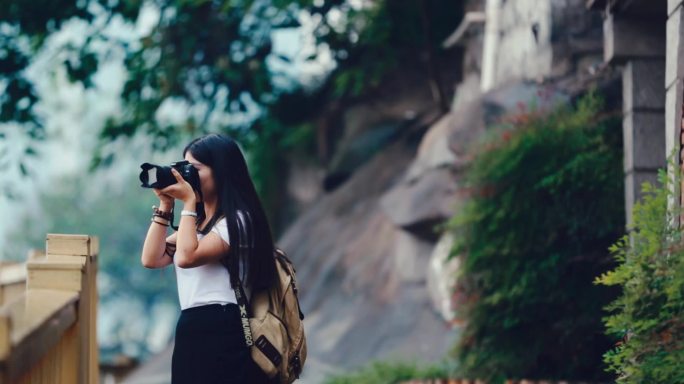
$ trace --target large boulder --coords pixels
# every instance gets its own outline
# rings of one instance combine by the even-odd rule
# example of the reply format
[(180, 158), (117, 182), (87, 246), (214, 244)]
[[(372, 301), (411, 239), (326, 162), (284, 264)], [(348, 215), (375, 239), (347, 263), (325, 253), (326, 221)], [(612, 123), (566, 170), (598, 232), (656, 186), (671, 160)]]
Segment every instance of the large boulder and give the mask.
[(484, 130), (484, 118), (478, 78), (471, 75), (457, 89), (453, 110), (443, 116), (427, 130), (420, 143), (415, 157), (399, 183), (385, 193), (381, 200), (381, 207), (396, 225), (436, 243), (439, 235), (434, 226), (453, 216), (457, 197), (457, 188), (461, 172), (468, 161), (468, 149)]
[(287, 251), (295, 263), (301, 288), (301, 299), (308, 339), (310, 359), (302, 377), (302, 383), (321, 383), (327, 374), (355, 368), (377, 359), (397, 358), (409, 360), (439, 361), (453, 344), (455, 337), (447, 325), (431, 307), (425, 277), (433, 243), (420, 238), (397, 226), (380, 206), (379, 202), (383, 194), (401, 181), (412, 160), (417, 144), (412, 138), (416, 132), (425, 131), (422, 125), (407, 128), (404, 134), (355, 172), (348, 181), (310, 206), (288, 229), (277, 243)]
[(403, 182), (390, 190), (382, 196), (380, 203), (383, 210), (395, 225), (409, 230), (434, 242), (438, 236), (433, 227), (454, 214), (453, 206), (456, 193), (456, 176), (450, 167), (445, 166), (427, 170), (418, 178), (411, 182)]

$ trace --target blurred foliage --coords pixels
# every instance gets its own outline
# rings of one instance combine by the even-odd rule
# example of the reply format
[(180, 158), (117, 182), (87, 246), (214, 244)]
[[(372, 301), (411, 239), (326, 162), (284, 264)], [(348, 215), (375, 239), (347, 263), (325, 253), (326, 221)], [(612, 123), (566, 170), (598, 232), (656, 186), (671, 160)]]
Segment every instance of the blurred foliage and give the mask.
[(622, 287), (622, 295), (608, 306), (612, 314), (604, 319), (607, 330), (621, 340), (616, 347), (604, 355), (610, 370), (618, 374), (618, 383), (645, 383), (664, 384), (684, 382), (684, 291), (684, 252), (681, 228), (677, 225), (682, 213), (681, 209), (668, 210), (668, 200), (677, 200), (681, 195), (681, 170), (673, 154), (670, 161), (672, 172), (669, 178), (665, 170), (660, 170), (658, 187), (646, 182), (642, 187), (643, 199), (634, 205), (632, 230), (609, 249), (619, 264), (615, 269), (602, 275), (596, 282), (605, 285)]
[[(88, 185), (88, 179), (83, 177), (65, 178), (40, 196), (40, 214), (36, 216), (31, 213), (19, 220), (19, 225), (8, 232), (8, 244), (13, 250), (30, 248), (45, 249), (45, 233), (78, 233), (99, 236), (103, 253), (98, 261), (100, 270), (110, 276), (112, 285), (102, 292), (104, 301), (120, 293), (138, 292), (150, 300), (161, 298), (175, 300), (175, 286), (173, 274), (159, 279), (149, 276), (160, 271), (153, 272), (140, 267), (140, 252), (144, 238), (140, 236), (147, 231), (152, 204), (156, 202), (156, 198), (151, 193), (148, 199), (141, 198), (137, 180), (128, 182), (135, 188), (106, 188), (106, 193), (96, 193), (91, 197), (96, 186)], [(22, 254), (10, 258), (21, 259), (26, 255)]]
[(512, 117), (501, 127), (492, 128), (492, 135), (474, 156), (467, 178), (470, 195), (465, 204), (448, 225), (457, 236), (452, 255), (463, 258), (458, 289), (466, 294), (459, 314), (465, 322), (463, 333), (454, 350), (464, 376), (483, 379), (495, 383), (512, 378), (579, 380), (603, 380), (607, 378), (600, 356), (613, 345), (604, 334), (601, 322), (603, 306), (616, 297), (614, 290), (592, 284), (594, 278), (612, 267), (608, 246), (623, 233), (624, 219), (623, 182), (620, 119), (602, 116), (602, 101), (597, 95), (590, 94), (578, 101), (576, 107), (562, 106), (547, 114), (532, 109)]
[[(283, 175), (271, 173), (283, 169), (284, 153), (268, 154), (259, 148), (286, 149), (312, 155), (313, 126), (307, 123), (330, 101), (357, 97), (378, 84), (384, 75), (398, 63), (421, 63), (424, 50), (434, 48), (459, 23), (462, 5), (451, 0), (408, 0), (360, 2), (303, 0), (61, 0), (0, 0), (0, 87), (5, 95), (0, 100), (0, 122), (18, 122), (24, 124), (32, 136), (39, 137), (45, 132), (33, 108), (37, 100), (36, 90), (26, 76), (26, 69), (51, 35), (78, 19), (88, 24), (83, 45), (67, 44), (59, 56), (71, 80), (92, 88), (94, 72), (119, 48), (125, 52), (125, 65), (128, 74), (121, 96), (123, 106), (121, 114), (109, 117), (100, 134), (101, 139), (92, 159), (93, 166), (110, 164), (115, 155), (106, 145), (114, 138), (142, 133), (151, 138), (154, 149), (165, 150), (208, 131), (224, 131), (245, 144), (245, 148), (267, 156), (252, 156), (254, 162), (271, 162), (260, 165), (254, 176), (263, 187), (277, 183)], [(288, 90), (273, 86), (273, 78), (282, 74), (270, 71), (266, 60), (271, 59), (287, 63), (293, 59), (273, 52), (271, 33), (278, 29), (298, 27), (302, 12), (310, 15), (316, 50), (307, 60), (317, 60), (324, 48), (330, 49), (337, 66), (321, 85), (312, 89), (296, 82)], [(149, 33), (132, 42), (112, 34), (107, 27), (117, 22), (135, 23), (145, 5), (154, 7), (160, 15)], [(161, 122), (157, 117), (163, 105), (190, 109), (182, 123)]]
[(441, 42), (459, 25), (463, 6), (461, 2), (450, 0), (430, 0), (426, 1), (406, 0), (376, 0), (375, 6), (360, 10), (346, 7), (346, 23), (336, 28), (327, 23), (320, 25), (315, 32), (319, 42), (330, 47), (339, 66), (331, 78), (334, 97), (357, 97), (367, 91), (379, 86), (387, 73), (399, 65), (410, 66), (424, 61), (427, 50), (438, 50)]
[[(45, 233), (85, 234), (99, 236), (101, 253), (98, 258), (98, 288), (102, 316), (106, 315), (110, 301), (138, 301), (147, 313), (136, 314), (140, 318), (131, 318), (132, 324), (122, 324), (122, 328), (132, 325), (138, 328), (156, 326), (143, 319), (151, 319), (154, 305), (164, 301), (177, 306), (175, 274), (172, 267), (155, 270), (143, 268), (140, 261), (140, 253), (151, 215), (151, 206), (157, 199), (150, 191), (148, 199), (141, 198), (138, 180), (127, 179), (126, 187), (119, 189), (99, 179), (79, 176), (63, 179), (41, 194), (38, 204), (39, 209), (31, 210), (23, 217), (18, 220), (16, 226), (8, 230), (4, 259), (25, 260), (26, 249), (45, 250)], [(147, 351), (147, 329), (136, 342), (138, 350)], [(123, 338), (132, 337), (130, 332), (124, 332)]]
[(448, 364), (444, 363), (421, 367), (414, 362), (402, 362), (376, 361), (354, 372), (350, 373), (335, 375), (326, 380), (324, 384), (395, 384), (414, 379), (443, 379), (449, 377), (453, 369)]

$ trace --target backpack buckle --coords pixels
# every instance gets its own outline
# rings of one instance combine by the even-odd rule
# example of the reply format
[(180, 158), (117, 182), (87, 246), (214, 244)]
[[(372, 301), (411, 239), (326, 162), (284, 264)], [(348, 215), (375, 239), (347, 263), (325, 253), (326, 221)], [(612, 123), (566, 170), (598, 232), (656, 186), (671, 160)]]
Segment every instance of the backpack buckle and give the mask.
[(299, 378), (301, 371), (301, 362), (298, 354), (295, 354), (292, 359), (291, 364), (291, 366), (294, 372), (296, 378), (299, 379)]

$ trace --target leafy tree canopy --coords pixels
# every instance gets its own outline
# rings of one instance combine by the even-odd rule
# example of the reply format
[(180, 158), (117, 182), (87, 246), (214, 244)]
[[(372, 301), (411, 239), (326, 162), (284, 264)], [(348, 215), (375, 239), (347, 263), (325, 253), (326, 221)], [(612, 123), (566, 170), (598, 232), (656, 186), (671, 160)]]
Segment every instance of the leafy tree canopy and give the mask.
[[(376, 84), (385, 70), (403, 56), (417, 57), (415, 48), (437, 44), (457, 24), (461, 6), (445, 0), (419, 1), (269, 0), (71, 0), (0, 0), (0, 83), (5, 95), (0, 101), (0, 122), (20, 122), (31, 137), (38, 139), (44, 135), (42, 124), (32, 108), (39, 101), (35, 89), (26, 76), (26, 69), (52, 33), (57, 32), (67, 23), (79, 20), (90, 25), (82, 45), (64, 47), (70, 55), (60, 56), (71, 80), (92, 88), (92, 77), (113, 49), (123, 49), (128, 76), (122, 91), (123, 113), (109, 119), (101, 132), (102, 144), (118, 137), (142, 132), (151, 137), (154, 149), (166, 149), (185, 137), (219, 129), (230, 131), (239, 139), (270, 137), (267, 129), (283, 130), (284, 125), (268, 123), (267, 118), (291, 125), (305, 120), (320, 104), (321, 97), (306, 94), (297, 86), (286, 91), (273, 86), (274, 75), (266, 64), (268, 59), (290, 61), (288, 57), (273, 55), (271, 34), (274, 30), (299, 26), (302, 15), (306, 14), (313, 25), (312, 35), (318, 49), (329, 49), (338, 67), (330, 96), (335, 97), (357, 96), (369, 85)], [(137, 41), (129, 41), (112, 35), (107, 27), (118, 22), (135, 23), (146, 5), (159, 12), (155, 25)], [(193, 106), (183, 123), (164, 123), (157, 120), (157, 112), (165, 104)], [(251, 112), (251, 118), (218, 123), (210, 116), (222, 113), (232, 116)], [(95, 165), (108, 158), (100, 152)], [(319, 54), (314, 52), (308, 59), (313, 61)]]
[[(166, 150), (203, 133), (221, 131), (229, 134), (240, 142), (248, 154), (252, 176), (269, 212), (276, 216), (282, 204), (281, 182), (287, 171), (288, 155), (296, 153), (315, 159), (316, 134), (312, 119), (323, 112), (330, 101), (338, 101), (337, 105), (352, 102), (376, 87), (399, 65), (428, 72), (433, 50), (460, 23), (461, 3), (449, 0), (133, 0), (0, 0), (0, 118), (0, 123), (18, 123), (30, 138), (25, 155), (35, 155), (31, 144), (46, 137), (44, 117), (35, 111), (40, 97), (27, 71), (38, 54), (49, 46), (50, 38), (74, 23), (82, 28), (82, 38), (58, 47), (54, 65), (62, 65), (70, 81), (88, 88), (95, 87), (93, 77), (103, 65), (122, 56), (126, 74), (120, 97), (121, 109), (98, 128), (98, 144), (91, 155), (90, 169), (111, 164), (116, 154), (112, 141), (142, 135), (148, 138), (153, 150)], [(286, 66), (293, 59), (273, 52), (273, 34), (276, 30), (299, 27), (312, 46), (311, 53), (305, 60), (315, 62), (328, 55), (335, 67), (316, 84), (302, 84), (296, 79), (290, 79), (285, 86), (275, 86), (285, 76), (275, 68)], [(151, 26), (138, 29), (137, 37), (123, 37), (115, 31), (130, 28), (137, 23)], [(167, 110), (180, 111), (180, 118), (171, 120), (159, 117)], [(13, 163), (0, 150), (0, 169)], [(27, 174), (19, 158), (20, 173)], [(7, 137), (0, 130), (0, 142)]]

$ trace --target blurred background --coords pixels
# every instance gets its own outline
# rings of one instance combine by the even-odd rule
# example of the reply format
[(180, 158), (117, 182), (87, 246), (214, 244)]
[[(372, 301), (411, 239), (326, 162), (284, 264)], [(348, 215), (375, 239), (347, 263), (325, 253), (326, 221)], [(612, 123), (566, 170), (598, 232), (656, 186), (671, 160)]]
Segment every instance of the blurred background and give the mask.
[[(278, 242), (296, 264), (309, 348), (302, 383), (396, 383), (414, 379), (465, 378), (500, 382), (509, 379), (684, 383), (676, 339), (682, 331), (679, 302), (645, 310), (630, 300), (647, 292), (667, 303), (684, 285), (665, 286), (647, 279), (680, 270), (669, 263), (642, 274), (630, 270), (624, 254), (652, 261), (659, 252), (639, 247), (639, 232), (657, 233), (657, 244), (672, 240), (652, 217), (664, 217), (681, 203), (681, 193), (656, 182), (671, 158), (670, 176), (680, 166), (682, 113), (681, 1), (612, 0), (0, 0), (0, 261), (7, 266), (25, 262), (30, 252), (44, 249), (47, 232), (99, 236), (97, 336), (101, 382), (169, 383), (174, 330), (179, 311), (174, 270), (146, 270), (140, 263), (140, 253), (155, 195), (139, 186), (140, 163), (167, 164), (181, 158), (185, 143), (207, 132), (224, 132), (240, 142)], [(622, 347), (630, 334), (640, 341), (634, 358)], [(645, 328), (634, 326), (646, 318), (659, 320)], [(649, 204), (639, 205), (643, 195), (653, 196)], [(680, 225), (676, 213), (667, 222)], [(684, 281), (681, 273), (666, 281)], [(640, 185), (652, 182), (651, 194)]]

